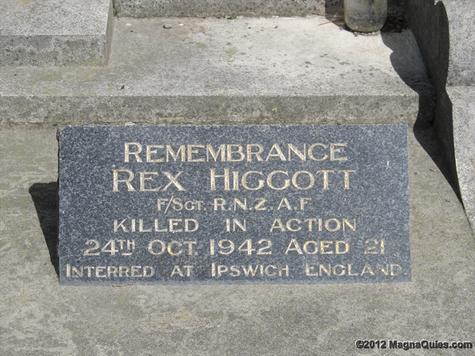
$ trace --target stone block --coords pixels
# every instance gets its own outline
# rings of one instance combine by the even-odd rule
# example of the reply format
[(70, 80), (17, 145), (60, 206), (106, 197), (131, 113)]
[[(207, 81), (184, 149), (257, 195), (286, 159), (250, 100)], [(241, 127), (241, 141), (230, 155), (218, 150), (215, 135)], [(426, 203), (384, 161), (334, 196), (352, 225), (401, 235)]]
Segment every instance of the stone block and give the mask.
[(0, 6), (0, 65), (22, 65), (47, 66), (80, 64), (85, 65), (92, 65), (105, 64), (108, 59), (112, 26), (112, 5), (110, 0), (3, 0)]
[(208, 18), (139, 19), (123, 18), (116, 20), (109, 64), (103, 67), (93, 66), (44, 68), (38, 67), (0, 67), (0, 120), (4, 123), (31, 123), (154, 122), (175, 121), (192, 123), (207, 121), (226, 123), (239, 122), (282, 122), (286, 120), (308, 123), (385, 123), (405, 122), (412, 124), (419, 118), (423, 121), (431, 118), (432, 91), (418, 47), (410, 31), (372, 36), (356, 36), (322, 17), (302, 18), (244, 18), (232, 20)]
[(250, 16), (270, 16), (274, 15), (293, 16), (301, 16), (315, 14), (324, 15), (326, 7), (337, 9), (341, 5), (342, 1), (338, 0), (327, 1), (323, 0), (115, 0), (114, 5), (118, 16), (146, 17), (195, 16), (235, 16), (239, 15)]

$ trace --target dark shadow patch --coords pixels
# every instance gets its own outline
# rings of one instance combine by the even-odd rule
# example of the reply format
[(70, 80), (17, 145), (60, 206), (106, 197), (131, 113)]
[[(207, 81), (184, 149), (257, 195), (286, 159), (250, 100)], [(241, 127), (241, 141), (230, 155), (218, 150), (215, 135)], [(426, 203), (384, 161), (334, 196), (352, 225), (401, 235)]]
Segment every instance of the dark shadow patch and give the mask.
[(325, 16), (328, 20), (337, 24), (341, 26), (344, 24), (344, 19), (343, 21), (344, 15), (343, 9), (344, 5), (344, 0), (326, 0), (325, 3)]
[[(388, 0), (388, 18), (381, 32), (382, 39), (385, 45), (393, 51), (390, 58), (393, 67), (403, 81), (419, 95), (419, 111), (414, 127), (414, 133), (417, 140), (437, 165), (439, 169), (460, 199), (460, 192), (456, 173), (453, 137), (452, 105), (446, 91), (446, 87), (449, 59), (449, 31), (448, 18), (445, 7), (441, 1), (434, 5), (433, 0), (424, 0), (428, 3), (421, 7), (427, 12), (410, 14), (406, 11), (412, 7), (411, 0)], [(409, 28), (414, 32), (423, 57), (431, 85), (427, 85), (426, 78), (417, 78), (417, 72), (411, 71), (407, 56), (407, 46), (414, 45), (400, 39), (399, 33)], [(326, 18), (341, 27), (349, 31), (344, 24), (344, 0), (325, 0)], [(427, 128), (433, 128), (437, 134), (436, 137), (438, 144), (444, 149), (434, 150), (434, 138), (427, 140)]]
[(408, 47), (416, 45), (413, 41), (403, 41), (402, 37), (399, 33), (391, 32), (381, 32), (381, 36), (384, 43), (392, 52), (390, 56), (390, 60), (393, 67), (396, 72), (405, 84), (418, 94), (419, 100), (419, 109), (415, 124), (415, 128), (431, 127), (433, 121), (435, 105), (435, 93), (433, 87), (427, 81), (427, 77), (421, 74), (419, 69), (412, 70), (413, 64), (408, 56)]
[(386, 21), (381, 31), (383, 33), (394, 32), (399, 33), (408, 28), (408, 22), (405, 13), (403, 1), (399, 0), (400, 1), (389, 1), (388, 6), (388, 16)]
[(439, 170), (444, 176), (451, 186), (453, 190), (454, 188), (449, 178), (450, 176), (450, 169), (443, 149), (437, 134), (435, 130), (431, 127), (427, 128), (421, 127), (422, 128), (414, 127), (414, 135), (416, 139), (421, 146), (424, 150), (431, 158)]
[[(419, 45), (431, 84), (430, 88), (425, 85), (423, 81), (412, 74), (407, 60), (405, 44), (398, 40), (397, 33), (406, 29), (411, 21), (408, 21), (405, 12), (395, 9), (391, 11), (387, 21), (381, 33), (384, 44), (392, 50), (391, 61), (393, 67), (403, 81), (419, 95), (419, 113), (414, 128), (415, 137), (424, 149), (431, 157), (454, 191), (460, 199), (459, 189), (456, 174), (453, 141), (452, 106), (445, 90), (449, 63), (449, 31), (447, 14), (443, 4), (439, 3), (429, 9), (431, 10), (423, 15), (430, 18), (419, 21), (426, 21), (430, 24), (428, 29), (437, 40), (433, 43), (422, 43), (419, 37)], [(433, 127), (437, 134), (435, 138), (439, 146), (444, 149), (435, 150), (422, 133), (429, 127)], [(418, 29), (414, 29), (417, 39)]]
[(58, 243), (59, 210), (58, 190), (58, 186), (57, 182), (52, 182), (50, 183), (35, 183), (30, 187), (29, 191), (35, 206), (40, 224), (49, 253), (51, 262), (54, 267), (57, 274), (59, 277), (59, 266)]

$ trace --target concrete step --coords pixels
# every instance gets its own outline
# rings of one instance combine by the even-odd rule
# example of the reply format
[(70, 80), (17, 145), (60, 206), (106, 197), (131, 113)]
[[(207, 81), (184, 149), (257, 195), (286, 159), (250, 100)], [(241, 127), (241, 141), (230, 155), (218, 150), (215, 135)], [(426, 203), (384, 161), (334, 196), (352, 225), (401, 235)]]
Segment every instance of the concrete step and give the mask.
[[(207, 17), (211, 16), (224, 17), (247, 16), (298, 16), (319, 15), (326, 16), (330, 18), (341, 18), (343, 15), (343, 0), (113, 0), (116, 14), (122, 17), (181, 17), (185, 16), (196, 17)], [(392, 15), (400, 14), (405, 4), (405, 0), (389, 0), (389, 13)]]
[(2, 0), (0, 6), (0, 65), (31, 65), (106, 64), (108, 57), (110, 42), (112, 19), (112, 0)]
[(103, 122), (156, 122), (177, 121), (190, 123), (206, 120), (214, 122), (279, 122), (283, 121), (325, 123), (362, 123), (415, 122), (418, 117), (422, 122), (431, 118), (432, 90), (415, 39), (410, 31), (369, 36), (356, 36), (323, 17), (316, 16), (304, 18), (240, 18), (232, 20), (211, 18), (207, 19), (195, 18), (116, 19), (110, 59), (108, 66), (20, 67), (0, 67), (0, 123), (48, 123), (53, 124)]
[[(297, 16), (320, 15), (330, 18), (341, 18), (343, 15), (343, 0), (114, 0), (114, 7), (117, 15), (123, 17), (207, 17), (211, 16), (220, 17), (251, 16)], [(391, 15), (397, 15), (401, 14), (405, 0), (389, 0), (389, 11)]]
[(321, 15), (335, 12), (341, 9), (342, 5), (342, 0), (332, 0), (328, 1), (322, 0), (114, 0), (114, 7), (118, 16), (127, 17), (160, 17), (189, 16), (193, 17), (210, 16), (229, 16), (231, 17), (239, 15), (250, 16), (302, 16), (314, 14)]
[[(461, 204), (437, 165), (441, 163), (441, 153), (430, 129), (409, 134), (411, 221), (410, 240), (413, 277), (411, 282), (394, 284), (280, 285), (189, 285), (185, 286), (157, 285), (63, 287), (59, 285), (53, 262), (57, 263), (54, 247), (57, 240), (57, 153), (56, 132), (54, 128), (0, 128), (0, 168), (0, 284), (0, 355), (245, 355), (355, 355), (355, 340), (367, 338), (406, 341), (434, 340), (445, 341), (471, 341), (475, 332), (474, 296), (475, 292), (475, 242)], [(428, 355), (427, 350), (413, 350), (408, 353), (414, 355)], [(474, 350), (457, 350), (457, 355), (472, 355)]]

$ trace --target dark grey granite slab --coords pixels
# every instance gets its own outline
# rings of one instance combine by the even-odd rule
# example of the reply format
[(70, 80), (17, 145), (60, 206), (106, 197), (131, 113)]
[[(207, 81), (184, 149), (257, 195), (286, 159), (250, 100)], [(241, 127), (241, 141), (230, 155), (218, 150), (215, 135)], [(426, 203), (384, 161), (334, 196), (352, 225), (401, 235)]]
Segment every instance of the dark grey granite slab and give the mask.
[(107, 282), (272, 282), (276, 283), (297, 282), (377, 282), (410, 280), (407, 125), (285, 126), (243, 125), (238, 126), (69, 126), (60, 131), (59, 176), (60, 218), (59, 234), (60, 278), (62, 283)]

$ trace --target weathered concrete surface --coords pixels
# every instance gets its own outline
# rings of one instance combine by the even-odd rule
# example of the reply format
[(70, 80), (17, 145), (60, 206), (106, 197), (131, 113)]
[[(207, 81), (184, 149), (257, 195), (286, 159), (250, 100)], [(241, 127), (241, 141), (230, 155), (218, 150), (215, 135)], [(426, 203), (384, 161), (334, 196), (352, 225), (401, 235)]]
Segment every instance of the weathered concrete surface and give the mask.
[(449, 1), (445, 0), (438, 0), (445, 6), (449, 28), (448, 29), (450, 41), (449, 50), (449, 64), (447, 80), (447, 84), (451, 86), (462, 85), (475, 85), (475, 70), (474, 66), (475, 58), (475, 37), (473, 33), (474, 28), (475, 4), (474, 0), (453, 0)]
[(110, 0), (2, 0), (0, 6), (0, 65), (56, 65), (79, 64), (103, 64), (107, 62), (110, 44), (112, 20), (112, 4)]
[(89, 122), (155, 122), (177, 117), (186, 119), (192, 123), (203, 119), (264, 122), (294, 120), (324, 123), (361, 123), (414, 122), (418, 116), (433, 112), (423, 104), (432, 101), (432, 92), (416, 42), (411, 32), (389, 33), (382, 36), (356, 36), (321, 17), (303, 18), (243, 18), (234, 20), (185, 18), (181, 19), (120, 19), (116, 20), (110, 61), (108, 66), (42, 68), (38, 67), (0, 67), (0, 119), (2, 123), (66, 123)]
[(271, 15), (294, 16), (301, 16), (313, 14), (324, 15), (327, 7), (337, 8), (341, 7), (343, 0), (332, 0), (328, 1), (322, 0), (238, 0), (129, 0), (114, 0), (114, 6), (118, 16), (146, 17), (189, 16), (234, 16), (238, 15), (251, 16), (267, 16)]
[[(230, 17), (237, 16), (293, 16), (324, 15), (330, 18), (337, 17), (341, 17), (343, 13), (343, 0), (114, 0), (114, 7), (118, 16), (127, 17), (144, 17), (197, 16), (226, 16)], [(399, 12), (406, 0), (389, 0), (389, 7), (390, 13)]]
[(448, 93), (452, 103), (453, 113), (454, 144), (458, 181), (463, 202), (467, 215), (474, 231), (475, 231), (475, 87), (452, 87), (448, 88)]
[[(53, 246), (57, 226), (56, 215), (55, 184), (57, 177), (57, 149), (54, 129), (28, 129), (18, 128), (0, 130), (0, 168), (0, 281), (1, 285), (0, 322), (0, 353), (4, 355), (302, 355), (356, 355), (354, 340), (364, 338), (414, 340), (473, 340), (475, 332), (475, 242), (461, 205), (451, 188), (427, 152), (438, 162), (440, 158), (429, 132), (416, 132), (425, 149), (410, 134), (411, 248), (414, 280), (410, 283), (393, 284), (317, 285), (260, 285), (77, 287), (60, 287), (50, 257), (37, 214), (40, 218), (49, 245)], [(471, 355), (473, 350), (414, 351), (406, 352), (412, 355)]]

